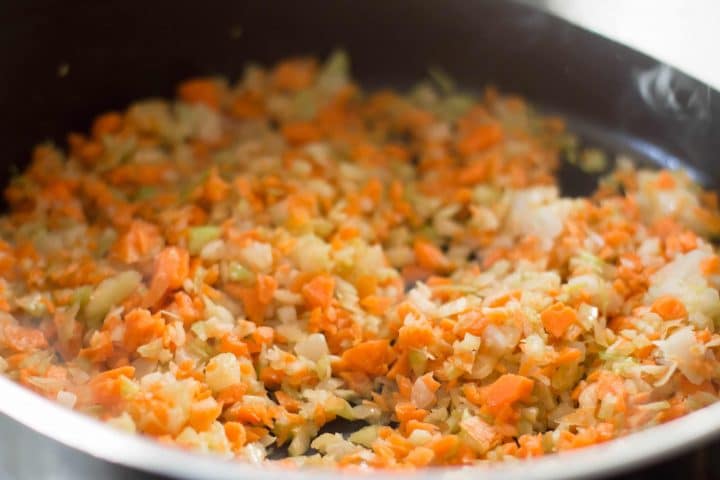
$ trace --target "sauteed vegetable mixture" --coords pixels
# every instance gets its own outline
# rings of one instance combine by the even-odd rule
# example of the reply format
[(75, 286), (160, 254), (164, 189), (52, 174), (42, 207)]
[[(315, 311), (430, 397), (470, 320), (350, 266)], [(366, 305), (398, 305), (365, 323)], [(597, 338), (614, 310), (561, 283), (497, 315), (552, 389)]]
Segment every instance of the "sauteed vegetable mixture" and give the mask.
[[(488, 89), (480, 97), (459, 93), (441, 72), (404, 95), (392, 90), (365, 92), (349, 78), (347, 57), (337, 52), (322, 64), (311, 58), (288, 59), (269, 69), (251, 66), (234, 85), (220, 78), (195, 78), (180, 84), (176, 101), (148, 100), (97, 117), (89, 134), (69, 134), (67, 152), (48, 144), (36, 147), (30, 167), (5, 190), (10, 211), (0, 219), (0, 367), (4, 374), (40, 394), (117, 427), (175, 445), (256, 462), (278, 457), (286, 464), (392, 468), (471, 463), (537, 456), (594, 444), (673, 419), (718, 400), (719, 379), (720, 258), (709, 239), (720, 233), (717, 199), (680, 172), (639, 170), (623, 159), (590, 197), (561, 197), (555, 175), (561, 151), (571, 143), (560, 119), (541, 116), (521, 99)], [(577, 160), (597, 167), (597, 151)]]

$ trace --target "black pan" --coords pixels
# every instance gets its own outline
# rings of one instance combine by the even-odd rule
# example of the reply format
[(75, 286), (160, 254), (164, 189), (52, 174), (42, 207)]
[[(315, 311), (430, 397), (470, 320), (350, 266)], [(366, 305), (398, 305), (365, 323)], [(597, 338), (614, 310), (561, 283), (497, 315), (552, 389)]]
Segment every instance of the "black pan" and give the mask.
[[(442, 67), (465, 89), (477, 90), (492, 82), (504, 91), (519, 93), (546, 110), (562, 113), (584, 141), (616, 153), (628, 153), (641, 161), (687, 170), (706, 186), (720, 187), (720, 170), (714, 166), (720, 150), (720, 94), (706, 85), (644, 55), (523, 4), (504, 1), (433, 0), (401, 1), (320, 0), (243, 2), (236, 0), (201, 2), (158, 0), (153, 2), (30, 0), (0, 3), (0, 132), (6, 132), (0, 146), (0, 178), (4, 183), (27, 163), (32, 145), (48, 139), (64, 145), (66, 132), (86, 130), (95, 114), (110, 109), (120, 109), (135, 99), (152, 96), (172, 96), (175, 84), (190, 76), (220, 74), (236, 80), (248, 60), (268, 63), (296, 54), (324, 56), (337, 46), (349, 51), (355, 76), (368, 88), (387, 86), (404, 89), (426, 75), (429, 67)], [(185, 467), (156, 461), (140, 462), (141, 455), (120, 452), (91, 439), (80, 440), (65, 428), (76, 416), (50, 407), (34, 415), (26, 411), (35, 399), (4, 380), (0, 382), (0, 467), (21, 478), (140, 478), (137, 469), (182, 476)], [(667, 441), (663, 450), (625, 456), (608, 467), (600, 453), (578, 472), (601, 474), (618, 471), (682, 451), (681, 441)], [(699, 420), (689, 420), (676, 430), (679, 438), (705, 441), (720, 429), (719, 409)], [(595, 179), (565, 164), (561, 172), (562, 188), (569, 195), (587, 194), (594, 187)], [(660, 470), (693, 473), (696, 464), (665, 464)], [(238, 475), (260, 478), (264, 471), (243, 469)], [(193, 468), (195, 457), (187, 456), (187, 472), (209, 472)], [(87, 419), (77, 418), (77, 429), (87, 427)], [(713, 464), (707, 458), (696, 465), (701, 469)], [(563, 476), (562, 462), (551, 471)], [(706, 419), (716, 419), (717, 428), (709, 428)], [(55, 417), (65, 419), (54, 428)], [(661, 434), (672, 435), (672, 425)]]

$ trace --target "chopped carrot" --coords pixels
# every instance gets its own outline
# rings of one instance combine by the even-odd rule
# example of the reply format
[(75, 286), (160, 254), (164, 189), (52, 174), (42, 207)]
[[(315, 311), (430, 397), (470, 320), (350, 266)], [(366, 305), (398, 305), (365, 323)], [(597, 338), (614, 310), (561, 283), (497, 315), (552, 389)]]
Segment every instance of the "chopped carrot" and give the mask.
[(230, 112), (233, 116), (242, 119), (246, 119), (261, 118), (266, 112), (264, 101), (261, 97), (247, 93), (236, 98), (231, 105)]
[(298, 91), (309, 87), (314, 81), (318, 64), (312, 59), (298, 58), (284, 61), (277, 66), (273, 73), (273, 82), (277, 89), (292, 91)]
[(300, 145), (319, 140), (321, 133), (317, 126), (313, 123), (309, 122), (305, 122), (297, 121), (299, 122), (288, 123), (282, 126), (282, 133), (287, 142), (292, 145)]
[(239, 383), (227, 387), (220, 391), (216, 398), (217, 402), (222, 405), (230, 405), (242, 401), (244, 395), (247, 393), (248, 388), (247, 384)]
[(405, 459), (408, 463), (417, 467), (423, 467), (429, 465), (433, 460), (435, 456), (435, 451), (427, 447), (420, 446), (416, 447), (408, 453)]
[(370, 275), (363, 275), (358, 278), (356, 283), (356, 287), (358, 292), (358, 296), (362, 299), (370, 295), (374, 295), (378, 287), (378, 280), (376, 276)]
[(503, 136), (502, 128), (496, 124), (489, 124), (476, 127), (463, 137), (461, 139), (457, 147), (459, 152), (463, 155), (467, 156), (484, 150), (502, 140)]
[(429, 277), (433, 272), (429, 270), (416, 265), (406, 265), (402, 270), (402, 276), (407, 285), (413, 285), (419, 281), (423, 281)]
[(442, 251), (432, 244), (426, 241), (418, 240), (414, 244), (414, 252), (418, 265), (421, 267), (431, 271), (446, 271), (450, 266), (450, 262)]
[(487, 179), (490, 172), (490, 164), (485, 161), (478, 161), (460, 170), (458, 177), (458, 181), (463, 185), (474, 185)]
[(189, 256), (187, 250), (179, 247), (169, 247), (161, 251), (158, 257), (156, 271), (164, 272), (168, 280), (168, 289), (174, 289), (180, 288), (187, 277), (189, 273)]
[(530, 457), (541, 456), (545, 453), (542, 440), (542, 434), (532, 435), (527, 434), (519, 437), (518, 441), (520, 448), (518, 452), (518, 456), (523, 457)]
[(256, 281), (256, 286), (258, 299), (260, 303), (265, 304), (269, 304), (273, 299), (274, 294), (277, 288), (277, 282), (272, 276), (262, 274), (257, 276)]
[(545, 329), (555, 337), (559, 338), (563, 336), (570, 325), (571, 325), (577, 321), (577, 312), (570, 307), (561, 303), (556, 303), (545, 309), (541, 314), (541, 319)]
[(341, 359), (342, 364), (345, 369), (358, 370), (370, 375), (375, 376), (382, 375), (388, 371), (390, 362), (394, 359), (395, 355), (387, 340), (381, 339), (377, 340), (372, 340), (361, 343), (343, 352)]
[(217, 402), (213, 397), (209, 397), (202, 400), (193, 402), (190, 407), (190, 415), (188, 423), (197, 431), (201, 432), (209, 429), (212, 423), (218, 418), (222, 411), (222, 405)]
[(395, 412), (396, 416), (400, 422), (408, 422), (412, 420), (420, 421), (424, 420), (428, 413), (428, 411), (423, 409), (417, 408), (413, 403), (409, 402), (401, 402), (396, 404), (395, 408)]
[(229, 421), (224, 423), (225, 434), (227, 438), (236, 449), (244, 446), (247, 440), (247, 435), (244, 426), (238, 422)]
[(460, 444), (460, 441), (457, 435), (445, 435), (437, 439), (431, 441), (427, 446), (434, 451), (436, 457), (446, 459), (444, 458), (452, 457), (456, 452)]
[(247, 343), (239, 339), (235, 334), (231, 333), (227, 333), (222, 337), (220, 342), (219, 349), (222, 352), (229, 352), (239, 357), (249, 357), (249, 351)]
[(415, 348), (421, 348), (432, 343), (435, 339), (435, 335), (431, 326), (427, 325), (408, 324), (401, 327), (398, 332), (397, 346), (404, 349)]
[(104, 135), (118, 132), (122, 127), (123, 119), (122, 115), (116, 112), (109, 112), (97, 117), (94, 122), (92, 128), (92, 133), (95, 138), (100, 138)]
[(574, 362), (578, 360), (582, 357), (582, 353), (579, 349), (575, 348), (567, 347), (559, 352), (556, 362), (557, 364), (561, 365)]
[(97, 375), (89, 381), (89, 385), (92, 393), (93, 401), (99, 404), (109, 407), (115, 406), (122, 400), (122, 384), (117, 380), (122, 376), (129, 378), (133, 378), (136, 370), (130, 366), (124, 366), (114, 369), (105, 371)]
[(217, 167), (212, 167), (202, 189), (202, 198), (209, 203), (217, 203), (226, 199), (230, 191), (230, 187), (227, 182), (224, 181), (219, 174)]
[(335, 287), (335, 279), (329, 275), (318, 275), (309, 282), (304, 285), (302, 289), (302, 293), (308, 306), (312, 308), (318, 307), (325, 308), (329, 306), (332, 300)]
[(154, 315), (145, 309), (134, 309), (126, 314), (124, 318), (125, 330), (123, 338), (123, 342), (126, 349), (131, 352), (136, 350), (140, 346), (157, 337), (161, 336), (165, 327), (164, 319), (158, 314)]
[(17, 352), (27, 352), (36, 350), (47, 347), (48, 343), (45, 337), (41, 331), (14, 325), (7, 325), (4, 328), (0, 337), (5, 345)]
[(163, 240), (157, 226), (141, 220), (133, 220), (126, 232), (120, 236), (113, 246), (111, 250), (115, 257), (126, 263), (134, 263), (141, 260), (153, 252), (159, 251), (162, 247)]
[(420, 377), (428, 390), (433, 393), (437, 392), (441, 385), (440, 383), (433, 378), (433, 373), (429, 372)]
[(672, 189), (676, 187), (676, 182), (671, 173), (666, 170), (662, 170), (658, 175), (656, 179), (656, 186), (660, 189)]
[(89, 347), (81, 349), (78, 354), (79, 356), (87, 359), (95, 363), (106, 361), (113, 353), (114, 349), (110, 334), (107, 332), (96, 331), (90, 341), (91, 345)]
[(374, 315), (381, 315), (388, 310), (392, 303), (392, 299), (388, 297), (385, 297), (373, 295), (369, 295), (364, 298), (360, 301), (361, 306), (365, 308), (368, 312)]
[(250, 353), (256, 353), (260, 352), (263, 346), (268, 346), (272, 345), (274, 338), (274, 331), (271, 327), (261, 326), (254, 330), (249, 341), (247, 342)]
[(663, 296), (654, 301), (651, 308), (653, 312), (661, 316), (664, 320), (668, 320), (685, 318), (688, 313), (683, 303), (677, 298), (669, 296)]
[(526, 400), (532, 392), (534, 384), (532, 379), (518, 375), (512, 374), (504, 374), (490, 385), (481, 390), (480, 394), (491, 413), (496, 414), (504, 407), (509, 406), (518, 401)]
[(221, 94), (217, 80), (206, 78), (197, 78), (183, 82), (178, 88), (178, 94), (181, 99), (189, 103), (198, 103), (203, 104), (213, 109), (218, 109), (220, 105)]

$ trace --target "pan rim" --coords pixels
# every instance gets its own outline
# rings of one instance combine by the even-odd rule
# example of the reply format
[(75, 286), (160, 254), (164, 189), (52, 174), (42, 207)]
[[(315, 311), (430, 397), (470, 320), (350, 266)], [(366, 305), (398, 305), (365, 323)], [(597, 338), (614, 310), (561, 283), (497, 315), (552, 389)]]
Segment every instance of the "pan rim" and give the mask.
[(141, 471), (183, 479), (245, 479), (283, 480), (289, 476), (294, 480), (299, 480), (372, 477), (376, 480), (389, 480), (402, 476), (412, 475), (418, 479), (451, 480), (480, 472), (486, 480), (516, 478), (540, 480), (549, 479), (592, 478), (626, 471), (646, 464), (670, 454), (677, 454), (720, 434), (720, 402), (705, 407), (675, 420), (601, 444), (577, 450), (509, 463), (455, 467), (437, 467), (413, 471), (324, 469), (309, 467), (291, 471), (271, 464), (252, 464), (248, 462), (229, 460), (167, 446), (138, 435), (124, 432), (48, 400), (4, 377), (0, 377), (0, 412), (39, 434), (96, 458)]

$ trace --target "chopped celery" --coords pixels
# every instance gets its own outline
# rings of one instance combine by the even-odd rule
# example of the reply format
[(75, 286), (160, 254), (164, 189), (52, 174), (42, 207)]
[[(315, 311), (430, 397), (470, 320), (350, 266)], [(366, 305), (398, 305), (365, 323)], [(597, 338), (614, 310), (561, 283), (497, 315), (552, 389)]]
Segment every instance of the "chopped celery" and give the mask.
[(327, 59), (322, 69), (321, 75), (331, 75), (335, 76), (340, 75), (344, 76), (348, 74), (350, 69), (350, 60), (348, 55), (343, 49), (334, 50)]
[(607, 168), (607, 159), (605, 153), (598, 149), (592, 148), (587, 148), (580, 154), (579, 165), (582, 170), (587, 173), (596, 173), (601, 172)]
[(101, 234), (98, 240), (97, 244), (97, 248), (95, 253), (97, 257), (101, 258), (106, 255), (117, 238), (117, 234), (115, 230), (111, 228), (106, 228)]
[(136, 201), (140, 201), (145, 200), (151, 198), (155, 196), (157, 192), (157, 188), (152, 186), (143, 186), (137, 190), (134, 198)]
[(255, 274), (251, 271), (243, 266), (239, 263), (234, 261), (229, 264), (228, 272), (228, 276), (229, 280), (233, 282), (237, 282), (245, 284), (250, 284), (254, 283), (255, 279)]
[(315, 432), (310, 432), (306, 425), (298, 428), (288, 448), (288, 452), (290, 456), (298, 456), (304, 454), (310, 446), (311, 437), (313, 436)]
[(332, 376), (332, 369), (330, 356), (325, 355), (316, 362), (316, 366), (315, 370), (318, 376), (321, 381), (326, 380)]
[(88, 285), (77, 287), (73, 293), (71, 303), (77, 305), (81, 309), (85, 307), (89, 301), (93, 291), (92, 287)]
[(112, 307), (127, 298), (141, 283), (141, 275), (135, 271), (126, 271), (104, 280), (98, 285), (91, 295), (85, 308), (83, 313), (88, 325), (92, 328), (96, 328), (100, 326), (105, 316)]
[(295, 95), (293, 99), (293, 108), (295, 113), (300, 120), (310, 120), (315, 116), (316, 110), (316, 101), (311, 91), (307, 90), (303, 90)]
[(128, 398), (139, 392), (140, 388), (138, 384), (125, 376), (126, 375), (120, 375), (118, 379), (120, 384), (120, 392), (123, 398)]
[(453, 79), (442, 69), (437, 67), (432, 67), (428, 71), (430, 77), (438, 87), (443, 94), (448, 94), (452, 93), (455, 89), (455, 83)]
[(378, 438), (379, 425), (371, 425), (362, 428), (351, 434), (348, 439), (351, 442), (369, 448), (373, 445), (371, 444)]
[(422, 350), (411, 349), (408, 354), (408, 360), (411, 368), (417, 377), (425, 373), (427, 362), (427, 354)]
[(189, 229), (188, 238), (188, 248), (191, 254), (196, 255), (200, 252), (205, 245), (219, 237), (221, 233), (221, 228), (217, 226), (207, 225), (203, 226), (193, 227)]
[(343, 418), (347, 420), (354, 420), (355, 418), (352, 410), (352, 406), (345, 400), (339, 397), (334, 397), (329, 399), (326, 403), (326, 410), (330, 413)]
[(440, 114), (447, 120), (452, 121), (462, 116), (469, 111), (475, 102), (474, 98), (468, 95), (455, 94), (448, 97), (443, 101), (440, 107)]

